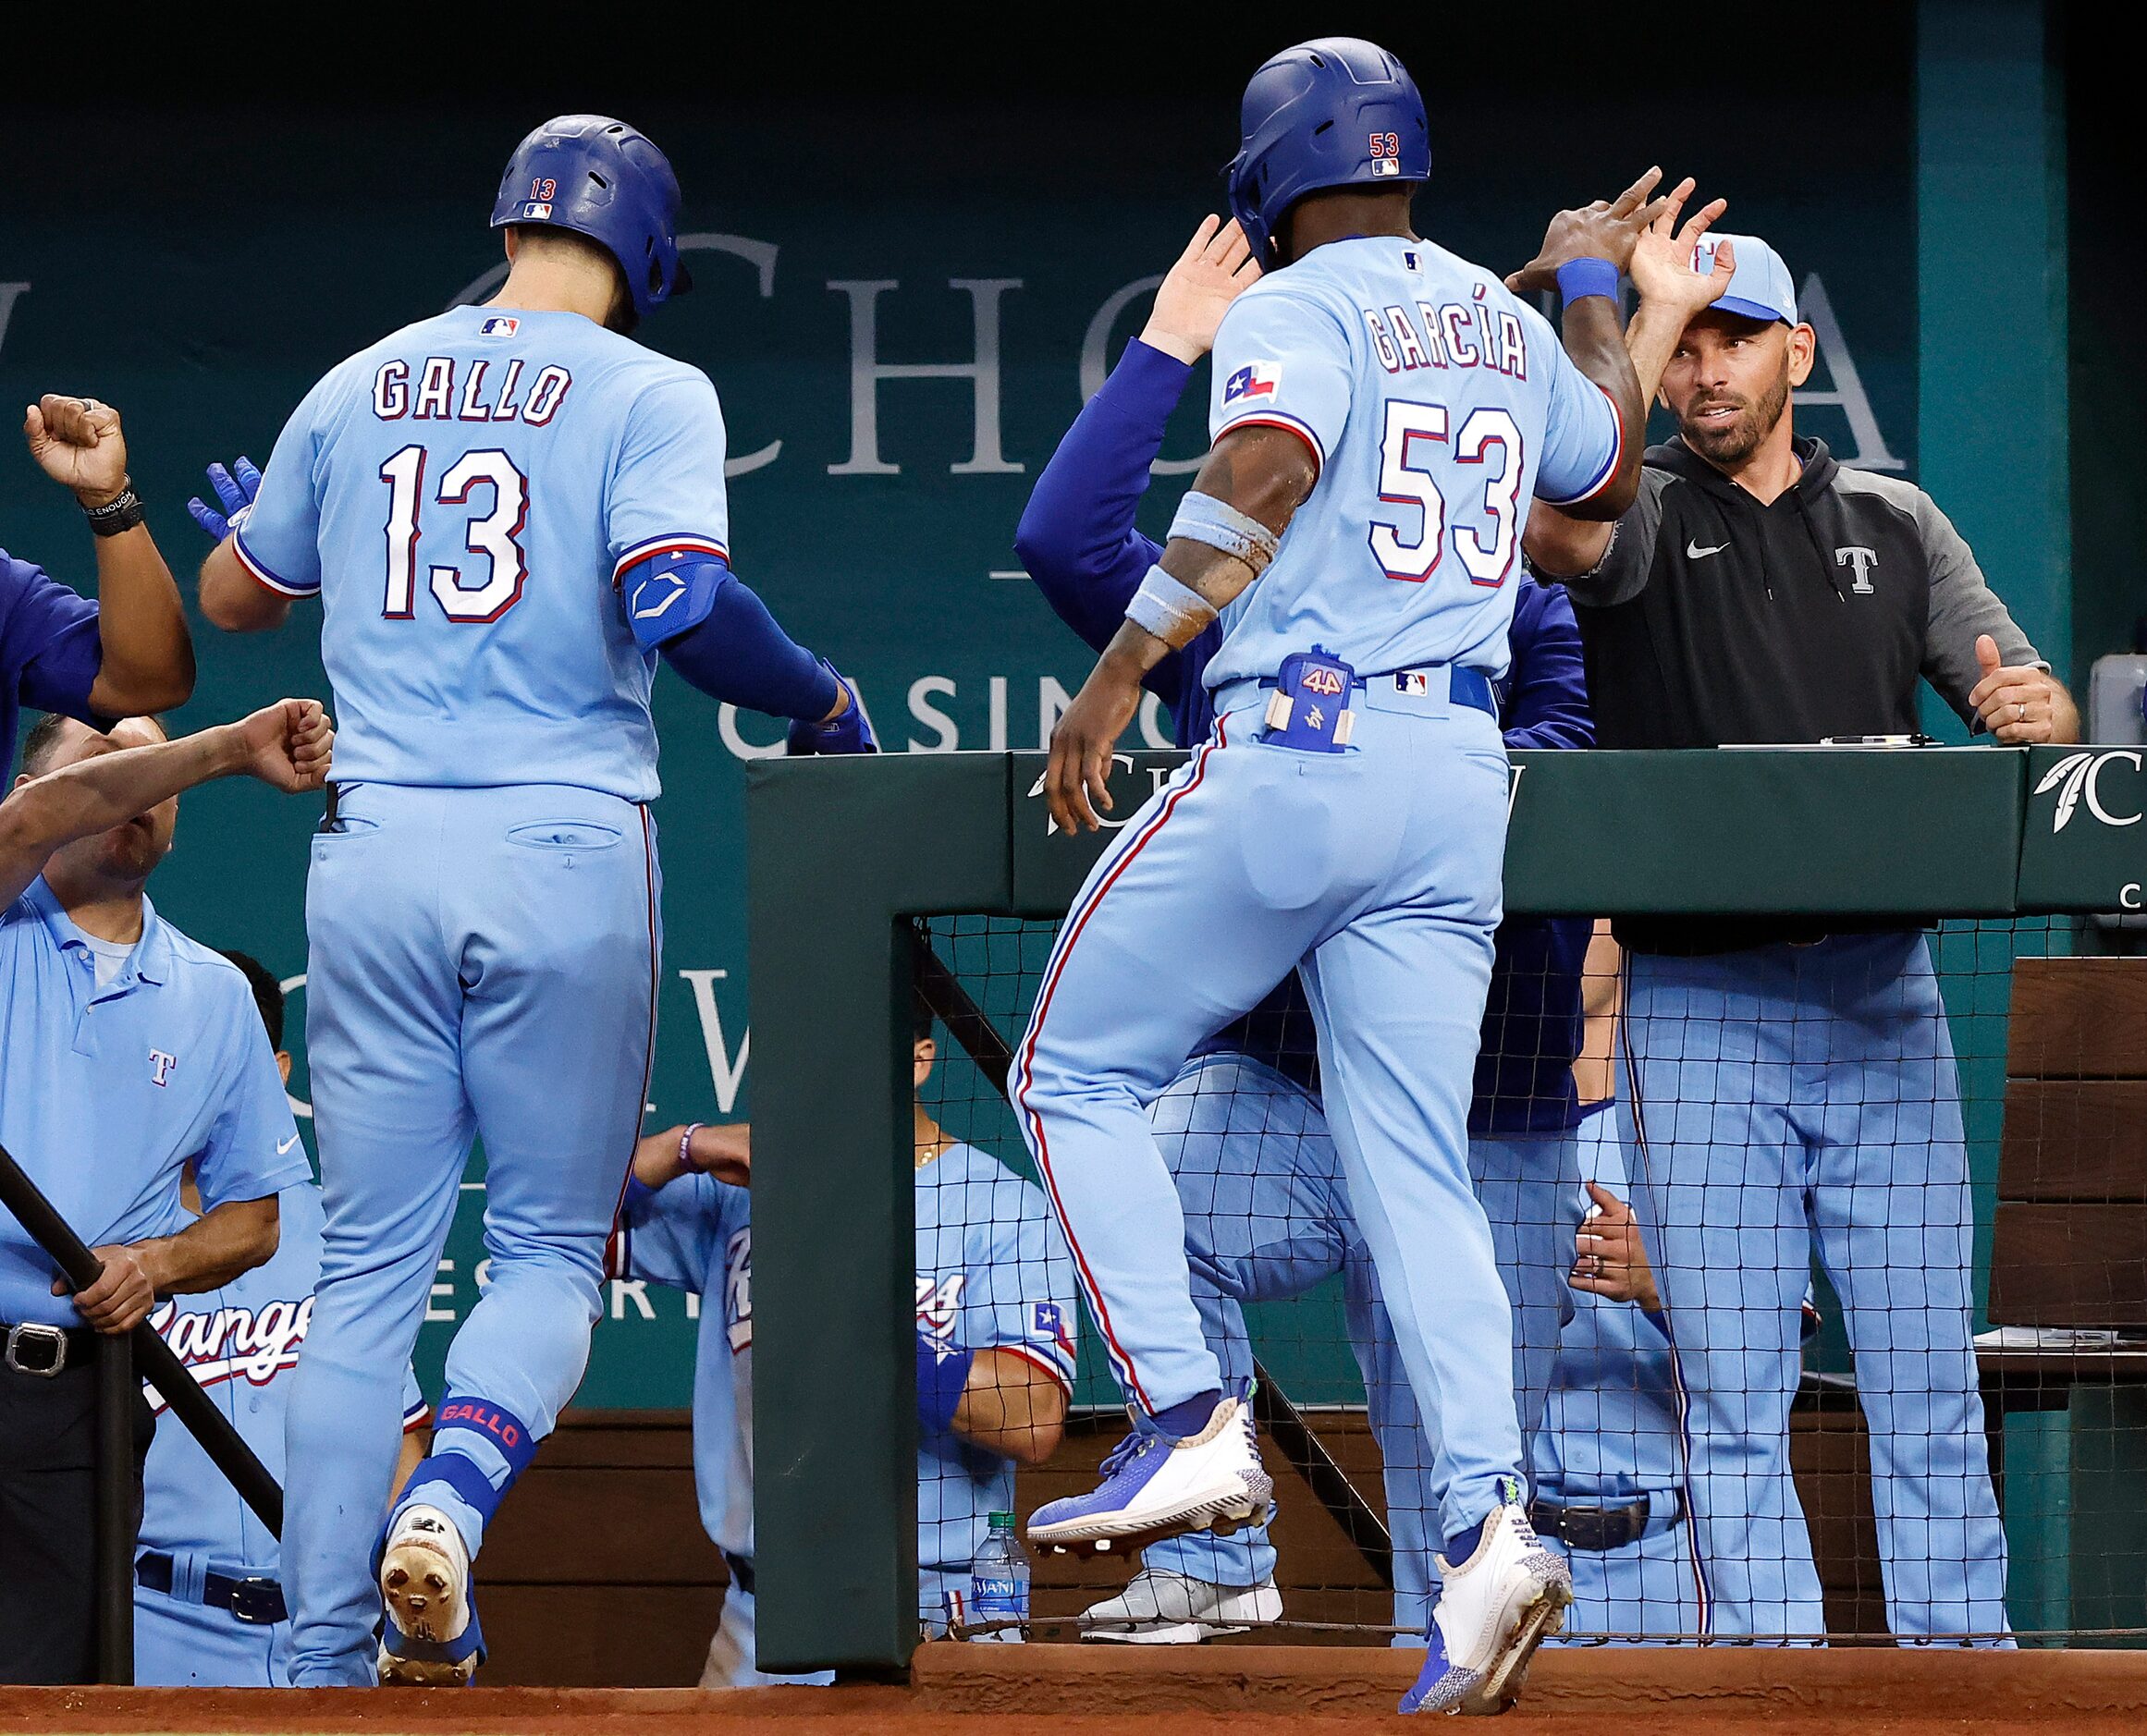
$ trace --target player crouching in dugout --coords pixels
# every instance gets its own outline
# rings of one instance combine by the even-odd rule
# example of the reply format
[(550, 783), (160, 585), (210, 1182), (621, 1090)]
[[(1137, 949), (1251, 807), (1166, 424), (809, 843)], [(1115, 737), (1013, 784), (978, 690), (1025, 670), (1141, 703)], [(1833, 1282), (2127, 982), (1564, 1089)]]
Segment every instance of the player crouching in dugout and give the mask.
[[(929, 1637), (991, 1619), (970, 1606), (971, 1571), (994, 1515), (1014, 1511), (1016, 1464), (1042, 1464), (1059, 1447), (1075, 1378), (1075, 1283), (1070, 1253), (1039, 1190), (988, 1153), (951, 1137), (918, 1104), (914, 1110), (919, 1618)], [(831, 1682), (833, 1674), (766, 1675), (755, 1665), (749, 1128), (693, 1123), (642, 1139), (609, 1257), (613, 1277), (646, 1278), (722, 1302), (701, 1309), (693, 1401), (694, 1480), (704, 1525), (724, 1554), (731, 1578), (700, 1685), (710, 1688)], [(921, 1089), (939, 1057), (929, 1012), (917, 1009), (913, 1076)]]
[[(1869, 1436), (1890, 1629), (1897, 1635), (2007, 1642), (2005, 1537), (1994, 1496), (1970, 1331), (1971, 1205), (1959, 1092), (1946, 1017), (1924, 935), (1897, 922), (1652, 918), (1617, 924), (1629, 956), (1619, 1129), (1666, 1314), (1674, 1376), (1685, 1399), (1684, 1464), (1696, 1603), (1703, 1632), (1810, 1636), (1825, 1632), (1820, 1583), (1788, 1461), (1788, 1412), (1799, 1374), (1799, 1306), (1814, 1249), (1842, 1301)], [(1816, 344), (1782, 258), (1758, 238), (1714, 236), (1648, 285), (1626, 338), (1640, 385), (1677, 419), (1677, 437), (1649, 450), (1638, 500), (1614, 525), (1583, 522), (1538, 502), (1524, 544), (1538, 573), (1565, 582), (1577, 610), (1601, 748), (1699, 748), (1914, 733), (1920, 674), (1971, 727), (2009, 744), (2077, 740), (2074, 704), (1988, 586), (1968, 545), (1930, 497), (1908, 483), (1844, 468), (1820, 441), (1793, 434), (1790, 392), (1810, 375)]]

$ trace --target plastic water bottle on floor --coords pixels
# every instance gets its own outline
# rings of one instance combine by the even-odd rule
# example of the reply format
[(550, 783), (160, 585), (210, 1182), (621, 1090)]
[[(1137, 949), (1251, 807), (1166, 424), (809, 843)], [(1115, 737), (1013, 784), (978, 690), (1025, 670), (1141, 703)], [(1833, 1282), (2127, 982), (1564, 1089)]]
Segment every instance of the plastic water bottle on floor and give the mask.
[(1014, 1517), (1012, 1513), (996, 1512), (989, 1514), (988, 1536), (973, 1561), (969, 1620), (980, 1628), (1007, 1623), (995, 1631), (972, 1634), (975, 1640), (1017, 1643), (1023, 1641), (1030, 1609), (1031, 1565), (1016, 1534)]

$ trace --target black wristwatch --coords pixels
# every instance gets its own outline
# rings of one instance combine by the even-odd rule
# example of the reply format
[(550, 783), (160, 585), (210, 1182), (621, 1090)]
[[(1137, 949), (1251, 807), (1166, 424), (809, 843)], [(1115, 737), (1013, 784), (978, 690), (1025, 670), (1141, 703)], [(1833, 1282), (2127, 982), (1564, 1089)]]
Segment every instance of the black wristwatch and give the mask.
[(114, 499), (101, 506), (82, 508), (91, 529), (99, 537), (117, 535), (142, 524), (145, 520), (145, 507), (132, 488), (129, 481)]

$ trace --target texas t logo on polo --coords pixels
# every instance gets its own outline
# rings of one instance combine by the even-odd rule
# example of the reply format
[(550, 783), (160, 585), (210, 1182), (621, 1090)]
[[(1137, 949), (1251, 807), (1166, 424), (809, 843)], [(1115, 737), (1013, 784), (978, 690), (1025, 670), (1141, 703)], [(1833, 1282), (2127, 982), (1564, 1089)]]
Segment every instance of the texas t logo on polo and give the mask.
[(1878, 558), (1875, 550), (1868, 546), (1853, 545), (1836, 548), (1834, 552), (1837, 566), (1853, 567), (1855, 574), (1851, 589), (1854, 593), (1865, 595), (1874, 594), (1874, 588), (1867, 575), (1876, 566)]
[(160, 1087), (166, 1087), (171, 1073), (177, 1063), (177, 1057), (153, 1047), (149, 1052), (152, 1082)]

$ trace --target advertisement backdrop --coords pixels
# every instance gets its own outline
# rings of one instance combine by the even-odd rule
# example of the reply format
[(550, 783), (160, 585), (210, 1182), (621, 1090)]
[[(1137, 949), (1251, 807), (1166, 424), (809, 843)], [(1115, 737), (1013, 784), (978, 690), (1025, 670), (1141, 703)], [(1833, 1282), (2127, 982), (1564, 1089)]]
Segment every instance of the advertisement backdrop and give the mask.
[[(1217, 169), (1235, 145), (1233, 100), (857, 101), (809, 125), (767, 104), (612, 104), (667, 147), (681, 176), (693, 294), (651, 319), (644, 339), (712, 374), (730, 425), (733, 562), (795, 634), (855, 676), (883, 745), (902, 752), (1038, 747), (1089, 661), (1037, 599), (1010, 550), (1014, 520), (1057, 437), (1144, 317), (1153, 281), (1221, 193)], [(405, 106), (143, 111), (130, 123), (88, 129), (0, 211), (0, 386), (18, 405), (48, 389), (96, 394), (120, 408), (151, 524), (187, 588), (204, 543), (182, 507), (209, 459), (266, 456), (284, 417), (320, 373), (386, 330), (489, 292), (500, 256), (484, 224), (505, 154), (545, 109), (495, 101)], [(1762, 232), (1789, 260), (1820, 338), (1821, 367), (1797, 414), (1850, 461), (1913, 476), (1917, 422), (1908, 33), (1885, 22), (1860, 28), (1853, 66), (1790, 86), (1779, 72), (1749, 90), (1745, 126), (1722, 114), (1697, 128), (1689, 92), (1659, 85), (1554, 96), (1505, 72), (1470, 85), (1437, 43), (1393, 43), (1423, 75), (1433, 111), (1435, 177), (1417, 205), (1426, 235), (1503, 273), (1529, 256), (1552, 209), (1613, 191), (1652, 160), (1733, 199), (1727, 230)], [(658, 679), (668, 934), (650, 1126), (751, 1113), (741, 839), (742, 763), (780, 740), (778, 725), (718, 708), (667, 673)], [(188, 798), (174, 856), (151, 888), (164, 912), (205, 943), (251, 950), (293, 984), (294, 1098), (305, 1102), (303, 874), (313, 806), (231, 784)], [(615, 1286), (582, 1402), (617, 1406), (684, 1403), (690, 1379), (688, 1308), (675, 1293)], [(235, 641), (195, 620), (202, 679), (177, 727), (203, 725), (286, 692), (325, 692), (310, 605), (279, 634)], [(94, 569), (80, 519), (19, 453), (0, 453), (0, 544), (86, 589)], [(482, 1284), (480, 1165), (442, 1266), (420, 1370), (434, 1382), (446, 1335)], [(1202, 448), (1203, 374), (1174, 422), (1145, 522), (1160, 529)], [(1152, 711), (1142, 745), (1167, 745)]]

